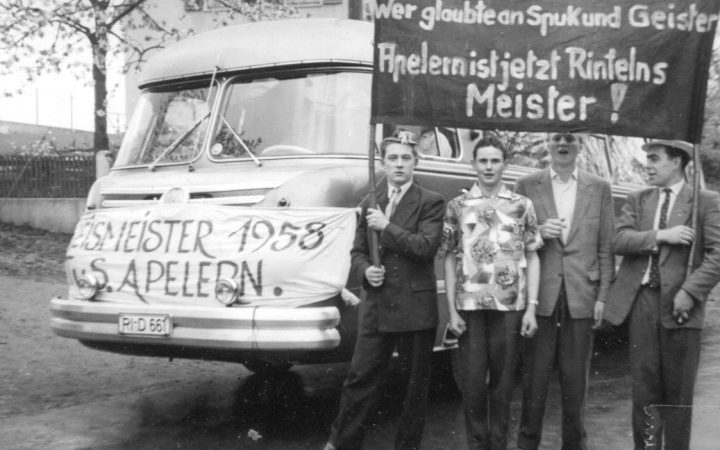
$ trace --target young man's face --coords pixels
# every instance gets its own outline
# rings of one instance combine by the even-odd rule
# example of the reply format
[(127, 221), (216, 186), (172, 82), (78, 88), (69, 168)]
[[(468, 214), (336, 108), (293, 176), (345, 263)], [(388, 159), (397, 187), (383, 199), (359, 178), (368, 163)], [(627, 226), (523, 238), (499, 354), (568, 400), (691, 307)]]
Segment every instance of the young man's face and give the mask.
[(492, 146), (485, 146), (477, 149), (475, 157), (472, 162), (472, 166), (476, 171), (479, 184), (489, 189), (496, 188), (502, 181), (502, 175), (506, 166), (504, 159), (502, 150)]
[(389, 143), (385, 149), (385, 155), (382, 160), (384, 169), (389, 183), (395, 187), (399, 187), (406, 183), (412, 178), (413, 172), (417, 162), (410, 145), (399, 143)]
[(553, 164), (570, 165), (575, 163), (581, 144), (579, 137), (571, 133), (556, 133), (551, 136), (549, 144), (549, 148), (551, 155)]
[(681, 162), (680, 158), (670, 158), (667, 153), (665, 147), (659, 145), (657, 146), (651, 146), (646, 152), (646, 156), (647, 160), (645, 170), (649, 184), (662, 188), (667, 187), (675, 183), (678, 178), (676, 175), (681, 166)]

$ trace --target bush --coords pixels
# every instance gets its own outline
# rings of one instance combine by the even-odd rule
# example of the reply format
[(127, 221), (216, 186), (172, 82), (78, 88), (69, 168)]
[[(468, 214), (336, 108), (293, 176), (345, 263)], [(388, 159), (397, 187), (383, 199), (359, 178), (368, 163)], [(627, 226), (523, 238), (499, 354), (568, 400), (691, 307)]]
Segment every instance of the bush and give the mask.
[(701, 154), (701, 158), (702, 168), (707, 188), (717, 191), (720, 191), (720, 151), (716, 150), (704, 150)]

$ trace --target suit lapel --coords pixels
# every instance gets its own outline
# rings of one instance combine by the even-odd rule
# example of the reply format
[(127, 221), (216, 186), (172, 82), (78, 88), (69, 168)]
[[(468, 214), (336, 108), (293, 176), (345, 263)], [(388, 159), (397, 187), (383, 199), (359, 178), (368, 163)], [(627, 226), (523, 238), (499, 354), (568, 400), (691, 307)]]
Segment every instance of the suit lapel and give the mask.
[(376, 200), (378, 207), (380, 211), (384, 212), (387, 206), (389, 199), (388, 194), (388, 190), (387, 186), (383, 186), (383, 188), (378, 190), (376, 196)]
[(654, 220), (658, 204), (658, 199), (659, 197), (657, 189), (650, 189), (642, 200), (641, 207), (642, 205), (642, 210), (640, 217), (639, 229), (644, 231), (647, 230), (652, 230), (654, 227)]
[[(376, 198), (377, 207), (379, 210), (384, 212), (389, 201), (387, 183), (381, 188), (376, 189)], [(384, 254), (384, 246), (380, 245), (379, 248), (379, 254), (381, 258)], [(369, 235), (374, 232), (368, 225), (367, 229), (368, 235), (368, 242), (370, 242)]]
[(667, 220), (667, 227), (669, 228), (678, 225), (687, 225), (689, 222), (691, 210), (692, 196), (691, 188), (686, 184), (684, 184), (680, 191)]
[(539, 197), (547, 218), (551, 218), (558, 217), (553, 192), (549, 169), (545, 169), (542, 173), (538, 181)]
[(395, 209), (394, 213), (390, 218), (391, 222), (405, 228), (405, 224), (414, 210), (416, 205), (419, 201), (419, 190), (415, 184), (413, 183), (408, 190), (403, 196)]
[[(692, 199), (692, 192), (690, 188), (687, 184), (683, 184), (681, 189), (671, 211), (668, 216), (667, 221), (667, 229), (678, 225), (688, 225), (691, 219)], [(659, 261), (661, 265), (670, 254), (671, 246), (665, 245), (660, 248), (660, 256)]]
[(591, 185), (587, 179), (582, 173), (578, 171), (578, 176), (576, 193), (576, 197), (571, 227), (568, 233), (567, 242), (571, 241), (577, 229), (581, 219), (585, 215), (590, 203), (590, 197), (589, 192)]

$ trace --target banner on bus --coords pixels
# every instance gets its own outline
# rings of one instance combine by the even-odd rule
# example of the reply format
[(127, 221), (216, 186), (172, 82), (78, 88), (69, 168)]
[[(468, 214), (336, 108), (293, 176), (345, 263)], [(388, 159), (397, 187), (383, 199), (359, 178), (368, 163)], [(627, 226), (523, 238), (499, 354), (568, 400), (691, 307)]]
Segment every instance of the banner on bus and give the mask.
[[(350, 268), (350, 255), (356, 226), (356, 211), (348, 208), (298, 208), (292, 209), (248, 208), (214, 205), (180, 204), (158, 204), (150, 207), (108, 209), (86, 212), (77, 225), (67, 253), (68, 275), (76, 280), (86, 274), (92, 275), (100, 286), (100, 299), (104, 293), (146, 303), (167, 302), (184, 302), (190, 305), (209, 304), (218, 305), (213, 292), (219, 279), (234, 279), (239, 287), (241, 301), (257, 306), (268, 305), (299, 306), (329, 298), (340, 293), (345, 285)], [(76, 289), (77, 282), (70, 282), (71, 289)]]

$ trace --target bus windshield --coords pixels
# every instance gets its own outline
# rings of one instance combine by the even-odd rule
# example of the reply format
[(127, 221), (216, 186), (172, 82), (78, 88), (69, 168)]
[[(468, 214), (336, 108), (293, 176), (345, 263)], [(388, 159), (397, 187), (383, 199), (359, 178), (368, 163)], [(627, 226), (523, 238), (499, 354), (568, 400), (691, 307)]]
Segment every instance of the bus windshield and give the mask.
[[(251, 80), (241, 77), (231, 78), (223, 92), (220, 110), (210, 139), (210, 158), (217, 160), (223, 160), (307, 154), (349, 154), (366, 155), (369, 135), (371, 76), (368, 72), (314, 72), (290, 78), (265, 77)], [(211, 93), (207, 86), (180, 88), (175, 86), (145, 92), (139, 99), (118, 155), (115, 167), (148, 165), (151, 169), (160, 164), (189, 163), (201, 153), (210, 122), (211, 103), (207, 96), (215, 96), (215, 88)]]
[(158, 90), (144, 93), (139, 99), (117, 156), (115, 167), (171, 163), (189, 162), (200, 152), (208, 126), (210, 114), (209, 88), (207, 86), (191, 89)]
[(312, 73), (292, 78), (233, 79), (224, 91), (221, 108), (211, 144), (210, 157), (220, 160), (254, 157), (265, 157), (307, 154), (351, 154), (366, 155), (369, 135), (371, 75), (366, 72), (334, 72), (330, 73)]

